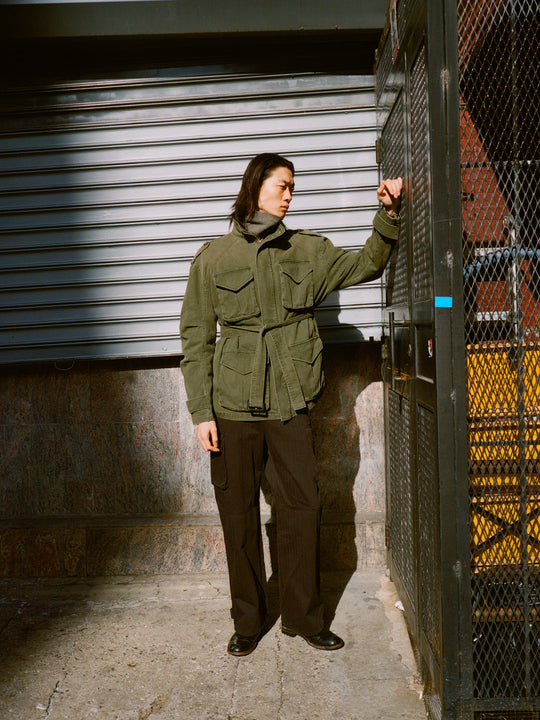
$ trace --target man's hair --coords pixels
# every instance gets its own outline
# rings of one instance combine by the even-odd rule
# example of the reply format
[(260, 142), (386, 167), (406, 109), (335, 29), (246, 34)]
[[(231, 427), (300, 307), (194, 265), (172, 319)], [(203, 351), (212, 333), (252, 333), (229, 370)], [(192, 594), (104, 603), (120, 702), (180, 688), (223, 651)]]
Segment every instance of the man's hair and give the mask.
[(232, 207), (232, 212), (230, 216), (231, 221), (236, 220), (243, 226), (252, 219), (253, 215), (258, 209), (258, 204), (260, 189), (263, 183), (271, 174), (276, 168), (283, 167), (288, 168), (294, 176), (295, 171), (293, 163), (287, 159), (277, 154), (271, 153), (264, 153), (256, 156), (250, 161), (244, 173), (240, 190)]

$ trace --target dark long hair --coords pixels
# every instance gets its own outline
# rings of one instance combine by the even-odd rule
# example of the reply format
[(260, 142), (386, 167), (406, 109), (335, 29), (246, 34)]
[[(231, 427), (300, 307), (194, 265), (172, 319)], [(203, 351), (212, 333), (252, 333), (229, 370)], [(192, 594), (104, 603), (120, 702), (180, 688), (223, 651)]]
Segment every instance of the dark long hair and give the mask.
[(250, 161), (244, 173), (240, 190), (236, 199), (232, 207), (232, 212), (230, 216), (231, 221), (236, 220), (243, 226), (252, 219), (253, 215), (258, 209), (258, 204), (260, 189), (263, 183), (271, 174), (276, 168), (283, 167), (288, 168), (294, 176), (295, 171), (293, 163), (287, 159), (277, 154), (271, 153), (264, 153), (256, 156)]

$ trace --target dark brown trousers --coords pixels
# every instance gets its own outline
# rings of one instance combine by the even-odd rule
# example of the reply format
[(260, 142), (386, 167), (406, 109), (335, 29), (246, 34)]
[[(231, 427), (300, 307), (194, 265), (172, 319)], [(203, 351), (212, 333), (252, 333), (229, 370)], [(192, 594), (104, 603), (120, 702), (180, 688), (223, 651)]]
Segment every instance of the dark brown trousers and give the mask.
[(281, 617), (283, 625), (305, 635), (317, 634), (323, 627), (323, 607), (320, 597), (319, 562), (320, 504), (312, 435), (309, 414), (298, 415), (284, 423), (278, 420), (246, 421), (217, 420), (221, 453), (212, 455), (211, 472), (224, 535), (228, 564), (232, 606), (231, 613), (237, 633), (248, 636), (257, 634), (263, 629), (267, 616), (267, 582), (264, 563), (259, 502), (261, 482), (264, 473), (272, 494), (276, 523), (276, 544)]

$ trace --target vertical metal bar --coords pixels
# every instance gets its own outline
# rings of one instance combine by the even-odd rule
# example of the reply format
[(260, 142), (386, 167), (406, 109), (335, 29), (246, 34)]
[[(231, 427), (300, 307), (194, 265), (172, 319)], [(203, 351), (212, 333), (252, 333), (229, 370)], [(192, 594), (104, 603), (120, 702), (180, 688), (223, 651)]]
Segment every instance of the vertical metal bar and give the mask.
[(448, 84), (446, 90), (445, 124), (446, 130), (446, 165), (448, 196), (448, 224), (449, 250), (452, 254), (450, 286), (453, 299), (452, 320), (452, 428), (454, 459), (452, 490), (455, 513), (453, 578), (456, 587), (452, 608), (455, 618), (455, 627), (451, 630), (446, 627), (446, 633), (456, 638), (456, 671), (453, 697), (457, 707), (456, 714), (461, 720), (472, 720), (471, 702), (473, 691), (472, 664), (472, 632), (470, 545), (470, 526), (468, 480), (468, 444), (465, 327), (465, 317), (463, 283), (463, 239), (461, 185), (461, 146), (458, 41), (458, 0), (444, 0), (444, 25), (445, 61), (448, 74)]
[(390, 365), (391, 387), (392, 390), (395, 390), (395, 330), (394, 313), (392, 310), (389, 314), (389, 322), (390, 344)]
[(522, 623), (524, 638), (524, 693), (527, 697), (531, 695), (531, 638), (529, 618), (531, 613), (530, 598), (528, 543), (528, 485), (526, 463), (527, 434), (525, 366), (526, 341), (525, 322), (522, 307), (522, 294), (523, 280), (521, 251), (522, 247), (522, 191), (521, 184), (518, 110), (519, 106), (519, 78), (518, 69), (519, 57), (516, 2), (511, 0), (510, 7), (510, 23), (512, 103), (511, 107), (512, 119), (512, 166), (513, 188), (513, 248), (512, 279), (515, 309), (515, 345), (517, 369), (517, 405), (516, 409), (518, 428), (518, 467), (520, 494), (520, 546), (521, 580), (522, 585), (521, 600)]
[(434, 295), (451, 297), (450, 309), (435, 309), (435, 327), (437, 355), (437, 407), (440, 522), (442, 617), (444, 668), (443, 710), (445, 719), (468, 718), (463, 709), (463, 684), (470, 686), (470, 669), (463, 662), (471, 659), (464, 650), (472, 635), (470, 608), (469, 533), (467, 478), (467, 450), (463, 288), (462, 279), (462, 243), (460, 141), (457, 36), (457, 0), (445, 0), (441, 3), (427, 2), (427, 33), (429, 38), (430, 110), (430, 138), (432, 146), (432, 199)]

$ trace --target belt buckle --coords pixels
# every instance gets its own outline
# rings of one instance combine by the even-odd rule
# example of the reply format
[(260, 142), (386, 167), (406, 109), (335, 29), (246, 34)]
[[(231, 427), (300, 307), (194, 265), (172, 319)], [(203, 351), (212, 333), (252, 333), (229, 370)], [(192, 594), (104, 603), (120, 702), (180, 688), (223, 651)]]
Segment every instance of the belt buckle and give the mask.
[(251, 406), (248, 401), (248, 410), (250, 414), (256, 417), (266, 417), (267, 415), (267, 410), (263, 407), (261, 407)]

